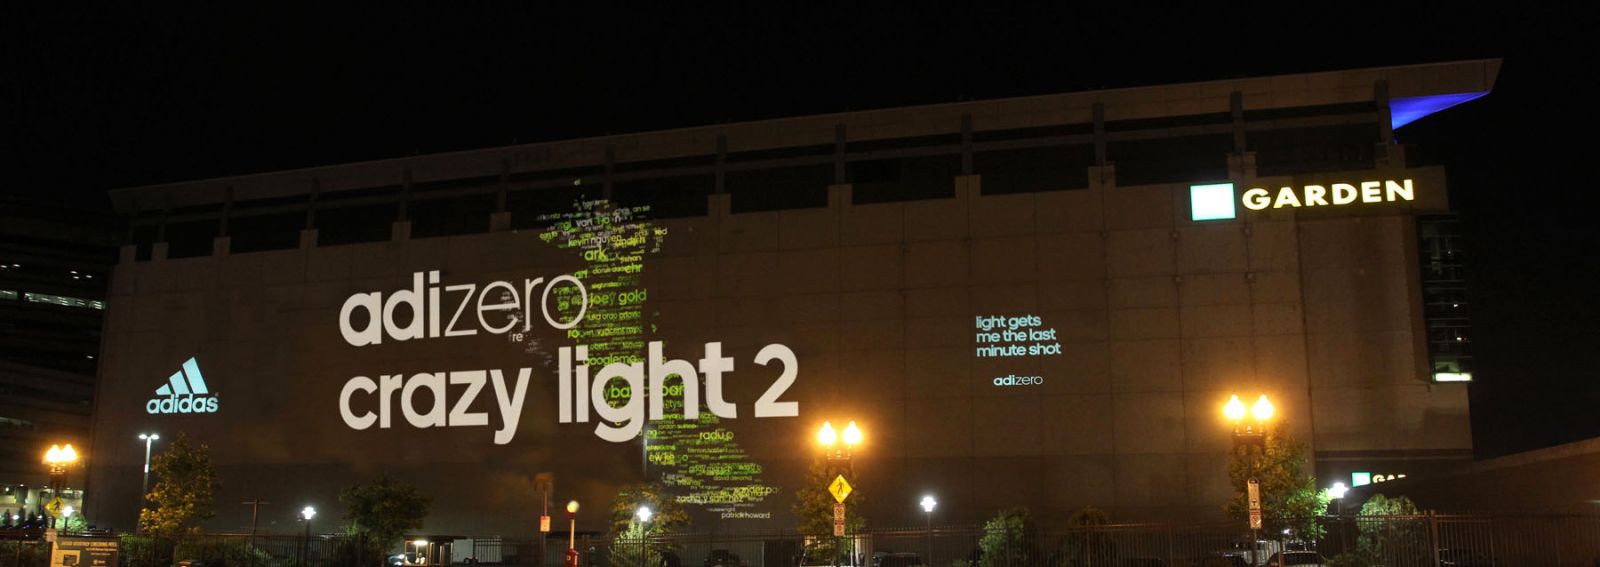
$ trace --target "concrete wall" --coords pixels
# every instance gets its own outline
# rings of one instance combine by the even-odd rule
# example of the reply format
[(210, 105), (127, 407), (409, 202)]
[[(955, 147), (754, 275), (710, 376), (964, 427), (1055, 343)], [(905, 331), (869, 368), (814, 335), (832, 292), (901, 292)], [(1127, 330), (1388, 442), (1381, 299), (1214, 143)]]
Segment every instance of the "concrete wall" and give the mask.
[[(740, 366), (728, 388), (743, 412), (771, 383), (770, 373), (748, 361), (763, 344), (783, 343), (798, 353), (801, 375), (784, 399), (801, 403), (799, 418), (723, 420), (772, 486), (794, 488), (813, 456), (812, 433), (823, 420), (861, 422), (869, 437), (855, 461), (869, 516), (879, 527), (913, 523), (922, 493), (939, 495), (941, 522), (975, 522), (1004, 506), (1027, 505), (1049, 520), (1092, 504), (1123, 520), (1214, 517), (1230, 493), (1225, 474), (1230, 432), (1218, 409), (1230, 394), (1272, 396), (1288, 431), (1322, 451), (1470, 449), (1465, 387), (1427, 383), (1417, 310), (1412, 211), (1445, 209), (1442, 171), (1406, 171), (1418, 180), (1419, 201), (1330, 210), (1242, 212), (1239, 221), (1190, 222), (1187, 184), (1091, 189), (982, 197), (979, 176), (958, 177), (956, 198), (852, 206), (849, 186), (833, 187), (828, 208), (732, 215), (725, 195), (712, 195), (711, 216), (659, 221), (668, 231), (661, 253), (645, 260), (649, 302), (670, 357), (698, 359), (701, 342), (721, 341)], [(338, 390), (350, 376), (536, 365), (519, 345), (491, 336), (353, 348), (338, 338), (339, 305), (353, 293), (406, 288), (412, 271), (441, 270), (446, 283), (556, 276), (582, 267), (574, 256), (541, 243), (534, 232), (500, 233), (125, 264), (118, 266), (108, 316), (91, 504), (108, 523), (126, 522), (137, 506), (139, 430), (184, 431), (210, 445), (224, 470), (219, 527), (239, 527), (249, 512), (230, 503), (258, 496), (281, 503), (284, 523), (304, 499), (332, 508), (339, 487), (387, 469), (424, 486), (439, 499), (429, 528), (471, 533), (516, 533), (533, 524), (531, 474), (556, 471), (558, 498), (578, 497), (594, 508), (639, 475), (639, 447), (594, 439), (591, 425), (555, 423), (554, 366), (540, 366), (515, 443), (493, 446), (485, 429), (351, 431), (338, 419)], [(1000, 359), (974, 357), (975, 316), (1029, 314), (1059, 333), (1062, 355)], [(224, 407), (216, 415), (163, 417), (143, 412), (152, 391), (189, 356), (198, 356)], [(1041, 386), (995, 387), (994, 376), (1041, 375)], [(1239, 184), (1314, 184), (1323, 178), (1257, 180), (1244, 171)], [(785, 490), (767, 504), (781, 518), (793, 496)]]

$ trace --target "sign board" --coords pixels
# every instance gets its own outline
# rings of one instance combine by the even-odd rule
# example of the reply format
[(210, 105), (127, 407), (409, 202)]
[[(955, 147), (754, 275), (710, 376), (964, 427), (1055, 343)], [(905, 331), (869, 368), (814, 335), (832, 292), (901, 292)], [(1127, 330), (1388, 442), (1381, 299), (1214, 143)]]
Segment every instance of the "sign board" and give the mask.
[(45, 504), (44, 509), (52, 518), (60, 518), (66, 502), (61, 498), (57, 497)]
[(551, 517), (547, 515), (541, 515), (539, 522), (539, 531), (542, 533), (549, 533), (551, 530)]
[(845, 506), (842, 502), (842, 497), (840, 503), (836, 503), (834, 507), (834, 522), (833, 531), (835, 537), (843, 537), (845, 534)]
[(91, 538), (63, 536), (58, 538), (53, 547), (49, 566), (54, 567), (118, 567), (118, 540), (114, 538)]
[(833, 495), (837, 502), (842, 504), (852, 491), (852, 488), (841, 474), (828, 486), (828, 491)]
[(1259, 490), (1259, 483), (1254, 479), (1249, 479), (1247, 486), (1247, 498), (1248, 504), (1250, 529), (1258, 530), (1262, 528), (1262, 514)]

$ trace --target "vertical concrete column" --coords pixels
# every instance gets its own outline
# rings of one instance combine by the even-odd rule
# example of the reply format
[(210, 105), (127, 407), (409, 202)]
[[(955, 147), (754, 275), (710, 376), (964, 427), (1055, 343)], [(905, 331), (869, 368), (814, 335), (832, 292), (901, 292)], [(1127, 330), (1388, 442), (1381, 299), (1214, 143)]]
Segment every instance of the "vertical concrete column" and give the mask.
[(838, 123), (835, 127), (835, 138), (833, 158), (834, 173), (833, 178), (833, 184), (838, 185), (845, 184), (848, 180), (846, 163), (845, 159), (847, 138), (846, 135), (846, 126)]
[(227, 236), (218, 236), (213, 238), (212, 256), (217, 257), (224, 257), (229, 255), (231, 251), (231, 237)]
[(491, 213), (490, 218), (490, 232), (502, 232), (510, 230), (511, 220), (511, 213), (503, 211)]
[(302, 249), (308, 249), (315, 248), (318, 243), (318, 230), (314, 228), (307, 228), (300, 231), (299, 247)]
[(503, 159), (496, 195), (496, 210), (490, 217), (490, 232), (502, 232), (510, 229), (510, 214), (507, 210), (507, 203), (509, 187), (510, 167), (510, 159)]
[(151, 245), (151, 261), (165, 261), (168, 256), (168, 243), (164, 242), (156, 242)]
[(981, 196), (981, 176), (977, 175), (959, 175), (955, 177), (955, 188), (957, 198), (969, 201), (974, 200)]
[(835, 184), (828, 187), (828, 206), (830, 210), (838, 211), (853, 204), (853, 186), (850, 184)]
[(708, 215), (719, 221), (731, 215), (731, 194), (724, 193), (708, 195)]
[(1106, 164), (1088, 167), (1088, 179), (1090, 189), (1108, 189), (1116, 187), (1116, 180), (1115, 167), (1114, 163), (1108, 162)]
[(1228, 157), (1229, 178), (1240, 181), (1253, 180), (1257, 175), (1256, 156), (1255, 152), (1250, 152), (1242, 152), (1232, 153)]
[(391, 226), (391, 241), (398, 242), (402, 242), (410, 239), (412, 225), (410, 220), (394, 221)]

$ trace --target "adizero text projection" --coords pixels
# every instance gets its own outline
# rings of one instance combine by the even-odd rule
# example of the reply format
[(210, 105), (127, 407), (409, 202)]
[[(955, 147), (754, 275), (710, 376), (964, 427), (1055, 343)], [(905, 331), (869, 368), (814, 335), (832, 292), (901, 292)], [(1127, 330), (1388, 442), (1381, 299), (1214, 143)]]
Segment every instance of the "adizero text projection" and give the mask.
[[(353, 347), (490, 334), (528, 333), (537, 322), (573, 336), (588, 310), (589, 295), (582, 281), (572, 275), (483, 283), (441, 283), (439, 271), (413, 273), (411, 288), (353, 294), (344, 302), (338, 319), (343, 339)], [(739, 417), (737, 403), (724, 399), (723, 380), (735, 367), (734, 359), (722, 355), (720, 342), (705, 343), (699, 360), (669, 359), (661, 341), (648, 342), (649, 359), (641, 362), (611, 362), (593, 372), (587, 363), (588, 346), (580, 345), (559, 347), (559, 423), (587, 423), (597, 413), (596, 436), (616, 444), (636, 438), (646, 421), (664, 420), (665, 393), (681, 397), (683, 417), (697, 419), (702, 405), (721, 419)], [(344, 424), (355, 430), (388, 429), (402, 422), (416, 428), (447, 427), (492, 427), (495, 444), (510, 444), (520, 422), (533, 367), (512, 369), (425, 370), (410, 374), (386, 374), (350, 377), (341, 390), (338, 403)], [(793, 417), (799, 414), (798, 402), (779, 400), (798, 375), (798, 362), (791, 348), (773, 343), (760, 350), (753, 362), (782, 368), (771, 387), (754, 403), (754, 417)], [(491, 396), (495, 420), (486, 412), (470, 410), (480, 395)], [(614, 379), (626, 383), (629, 394), (621, 401), (607, 391)], [(664, 387), (668, 376), (681, 377), (681, 386)], [(421, 390), (428, 390), (428, 401), (416, 399)], [(649, 392), (647, 400), (640, 399), (640, 392)]]

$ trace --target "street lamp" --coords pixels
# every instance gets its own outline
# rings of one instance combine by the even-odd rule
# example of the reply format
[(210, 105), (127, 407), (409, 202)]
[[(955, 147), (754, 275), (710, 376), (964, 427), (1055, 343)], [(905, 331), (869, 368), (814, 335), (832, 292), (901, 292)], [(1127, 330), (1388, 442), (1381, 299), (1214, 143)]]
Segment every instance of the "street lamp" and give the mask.
[(148, 495), (150, 474), (151, 468), (151, 456), (153, 443), (161, 438), (159, 434), (151, 433), (150, 434), (140, 433), (137, 438), (145, 442), (145, 448), (143, 474), (143, 480), (141, 488), (141, 501), (147, 493)]
[(1247, 411), (1252, 420), (1246, 420), (1247, 410), (1244, 404), (1235, 393), (1223, 407), (1224, 414), (1233, 424), (1233, 439), (1236, 447), (1254, 445), (1265, 448), (1265, 427), (1275, 415), (1276, 409), (1264, 393), (1258, 399)]
[(312, 520), (317, 512), (314, 507), (308, 505), (303, 508), (300, 513), (300, 518), (305, 522), (305, 536), (301, 556), (301, 565), (306, 565), (308, 561), (309, 547), (309, 542)]
[[(1250, 420), (1246, 420), (1247, 411), (1245, 405), (1236, 393), (1223, 407), (1223, 413), (1233, 424), (1232, 436), (1233, 450), (1237, 455), (1242, 448), (1247, 458), (1252, 458), (1249, 447), (1255, 446), (1264, 454), (1266, 450), (1266, 431), (1268, 424), (1276, 414), (1275, 408), (1266, 395), (1262, 393), (1257, 400), (1248, 410)], [(1247, 497), (1251, 518), (1252, 544), (1252, 560), (1256, 559), (1256, 551), (1259, 547), (1256, 524), (1259, 513), (1258, 499)], [(1258, 481), (1255, 477), (1255, 464), (1252, 459), (1246, 467), (1250, 474), (1247, 483), (1247, 488), (1252, 495), (1257, 494)]]
[(921, 499), (920, 504), (925, 513), (927, 532), (927, 565), (935, 565), (932, 554), (932, 543), (931, 516), (938, 503), (932, 495), (926, 495)]
[(578, 567), (579, 563), (578, 559), (579, 555), (575, 548), (575, 516), (579, 508), (579, 504), (576, 500), (572, 500), (567, 504), (566, 509), (569, 515), (569, 548), (566, 553), (565, 558), (565, 567)]
[[(841, 434), (836, 432), (830, 422), (825, 421), (817, 433), (817, 440), (827, 453), (827, 462), (829, 475), (854, 476), (851, 462), (853, 448), (864, 441), (864, 434), (852, 419)], [(843, 516), (844, 505), (842, 501), (836, 505), (836, 516)], [(843, 547), (836, 541), (835, 560)]]
[[(52, 445), (45, 454), (44, 461), (48, 466), (51, 483), (53, 499), (59, 499), (67, 472), (68, 468), (78, 460), (78, 453), (70, 443), (64, 446)], [(50, 525), (54, 528), (56, 519), (53, 512)]]
[(640, 544), (640, 561), (641, 567), (644, 567), (647, 561), (646, 557), (647, 555), (646, 543), (647, 525), (652, 516), (652, 510), (647, 506), (641, 505), (636, 512), (636, 516), (639, 522)]

